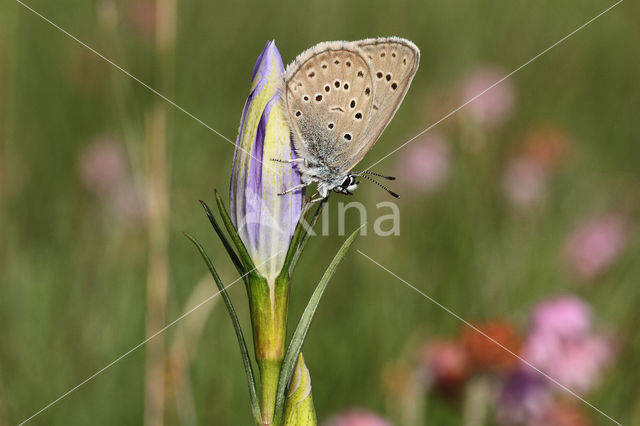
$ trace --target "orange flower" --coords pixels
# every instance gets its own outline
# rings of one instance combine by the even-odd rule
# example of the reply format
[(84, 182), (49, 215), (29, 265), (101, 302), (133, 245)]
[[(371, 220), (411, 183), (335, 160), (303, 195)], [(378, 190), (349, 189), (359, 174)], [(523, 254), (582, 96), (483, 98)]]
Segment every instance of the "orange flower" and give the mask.
[(565, 400), (560, 400), (548, 411), (544, 424), (551, 426), (589, 426), (591, 423), (581, 408), (581, 407), (572, 402)]
[(569, 136), (563, 129), (551, 125), (547, 125), (533, 130), (526, 135), (523, 144), (523, 154), (528, 157), (533, 159), (539, 166), (545, 169), (553, 169), (563, 164), (567, 159), (571, 150), (571, 141)]
[(476, 370), (486, 370), (509, 371), (519, 365), (519, 361), (512, 353), (518, 354), (521, 346), (521, 338), (511, 324), (503, 321), (493, 321), (475, 326), (480, 332), (468, 326), (463, 330), (461, 338), (462, 345), (466, 352), (468, 357), (470, 366)]

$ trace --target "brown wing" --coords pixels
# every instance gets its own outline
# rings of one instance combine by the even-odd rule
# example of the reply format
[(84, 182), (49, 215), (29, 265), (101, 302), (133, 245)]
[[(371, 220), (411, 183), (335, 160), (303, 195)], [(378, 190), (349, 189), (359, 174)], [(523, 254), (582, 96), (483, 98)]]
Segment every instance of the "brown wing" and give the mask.
[(318, 44), (299, 55), (293, 63), (288, 66), (285, 75), (285, 89), (284, 98), (288, 119), (294, 135), (294, 146), (298, 156), (324, 165), (338, 173), (348, 170), (353, 158), (360, 150), (364, 135), (372, 123), (374, 85), (371, 67), (358, 47), (348, 42), (327, 42)]
[(402, 102), (417, 71), (420, 57), (420, 51), (411, 41), (396, 37), (369, 39), (353, 42), (354, 45), (359, 47), (371, 66), (375, 88), (371, 119), (365, 132), (358, 152), (353, 156), (349, 169), (353, 168), (364, 156), (376, 142), (393, 117)]

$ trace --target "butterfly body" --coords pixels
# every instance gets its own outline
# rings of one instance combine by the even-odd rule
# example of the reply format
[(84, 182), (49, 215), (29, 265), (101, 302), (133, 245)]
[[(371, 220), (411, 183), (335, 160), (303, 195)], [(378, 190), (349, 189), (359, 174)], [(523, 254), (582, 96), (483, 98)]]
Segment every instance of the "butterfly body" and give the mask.
[(294, 150), (298, 158), (294, 160), (301, 175), (302, 187), (317, 182), (319, 195), (324, 199), (332, 191), (350, 195), (358, 184), (352, 169), (372, 147), (388, 124), (400, 105), (417, 70), (419, 59), (419, 49), (408, 40), (394, 37), (346, 42), (342, 41), (320, 43), (299, 55), (287, 68), (285, 73), (283, 97), (288, 121), (292, 130)]

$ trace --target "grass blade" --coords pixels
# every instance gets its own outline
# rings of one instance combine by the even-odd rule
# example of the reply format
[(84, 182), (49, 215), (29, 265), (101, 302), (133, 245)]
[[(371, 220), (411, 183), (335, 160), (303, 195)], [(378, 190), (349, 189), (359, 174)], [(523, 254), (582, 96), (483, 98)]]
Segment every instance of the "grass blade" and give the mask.
[(250, 403), (253, 416), (257, 424), (261, 424), (261, 413), (257, 395), (255, 379), (249, 355), (246, 344), (238, 318), (234, 309), (230, 298), (221, 280), (210, 259), (201, 244), (193, 237), (185, 232), (185, 236), (191, 240), (200, 253), (217, 285), (232, 321), (236, 334), (240, 348), (240, 350), (246, 373), (250, 397)]
[[(300, 244), (312, 229), (314, 227), (308, 225), (308, 219), (310, 215), (310, 203), (306, 202), (304, 206), (299, 220), (292, 236), (284, 262), (280, 274), (290, 274), (292, 269), (292, 262), (294, 261), (296, 253), (298, 253)], [(317, 216), (317, 209), (316, 214)]]
[(315, 312), (328, 283), (361, 229), (363, 225), (352, 233), (343, 244), (323, 275), (308, 303), (294, 332), (290, 342), (282, 364), (278, 385), (276, 397), (275, 414), (275, 425), (281, 419), (285, 398), (285, 392), (294, 369)]
[[(305, 232), (302, 236), (290, 264), (289, 269), (290, 274), (295, 266), (302, 252), (308, 241), (310, 236), (310, 232)], [(307, 221), (309, 227), (309, 231), (313, 230), (318, 219), (326, 204), (327, 199), (322, 199), (319, 203), (313, 215), (310, 223)]]
[(203, 200), (199, 200), (204, 209), (207, 216), (211, 224), (219, 238), (223, 244), (227, 252), (235, 266), (238, 272), (243, 278), (245, 285), (247, 282), (246, 277), (246, 271), (240, 259), (237, 255), (232, 246), (231, 246), (208, 206)]

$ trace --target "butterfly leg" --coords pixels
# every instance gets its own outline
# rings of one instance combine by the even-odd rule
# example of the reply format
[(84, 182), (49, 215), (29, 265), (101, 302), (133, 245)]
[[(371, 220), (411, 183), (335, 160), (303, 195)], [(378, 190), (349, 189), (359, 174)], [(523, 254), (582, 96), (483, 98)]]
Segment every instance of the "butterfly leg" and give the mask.
[(271, 158), (272, 161), (276, 162), (292, 164), (297, 163), (304, 163), (305, 160), (303, 158), (289, 159), (290, 160), (283, 159)]
[(292, 192), (296, 190), (305, 188), (309, 184), (302, 184), (298, 185), (291, 187), (285, 191), (281, 193), (279, 193), (276, 195), (282, 196)]
[[(311, 197), (308, 202), (310, 204), (315, 202), (322, 201), (326, 200), (328, 197), (328, 195), (323, 197), (324, 196), (319, 196), (318, 197), (319, 193), (317, 192), (315, 192)], [(313, 198), (317, 196), (317, 198)]]

